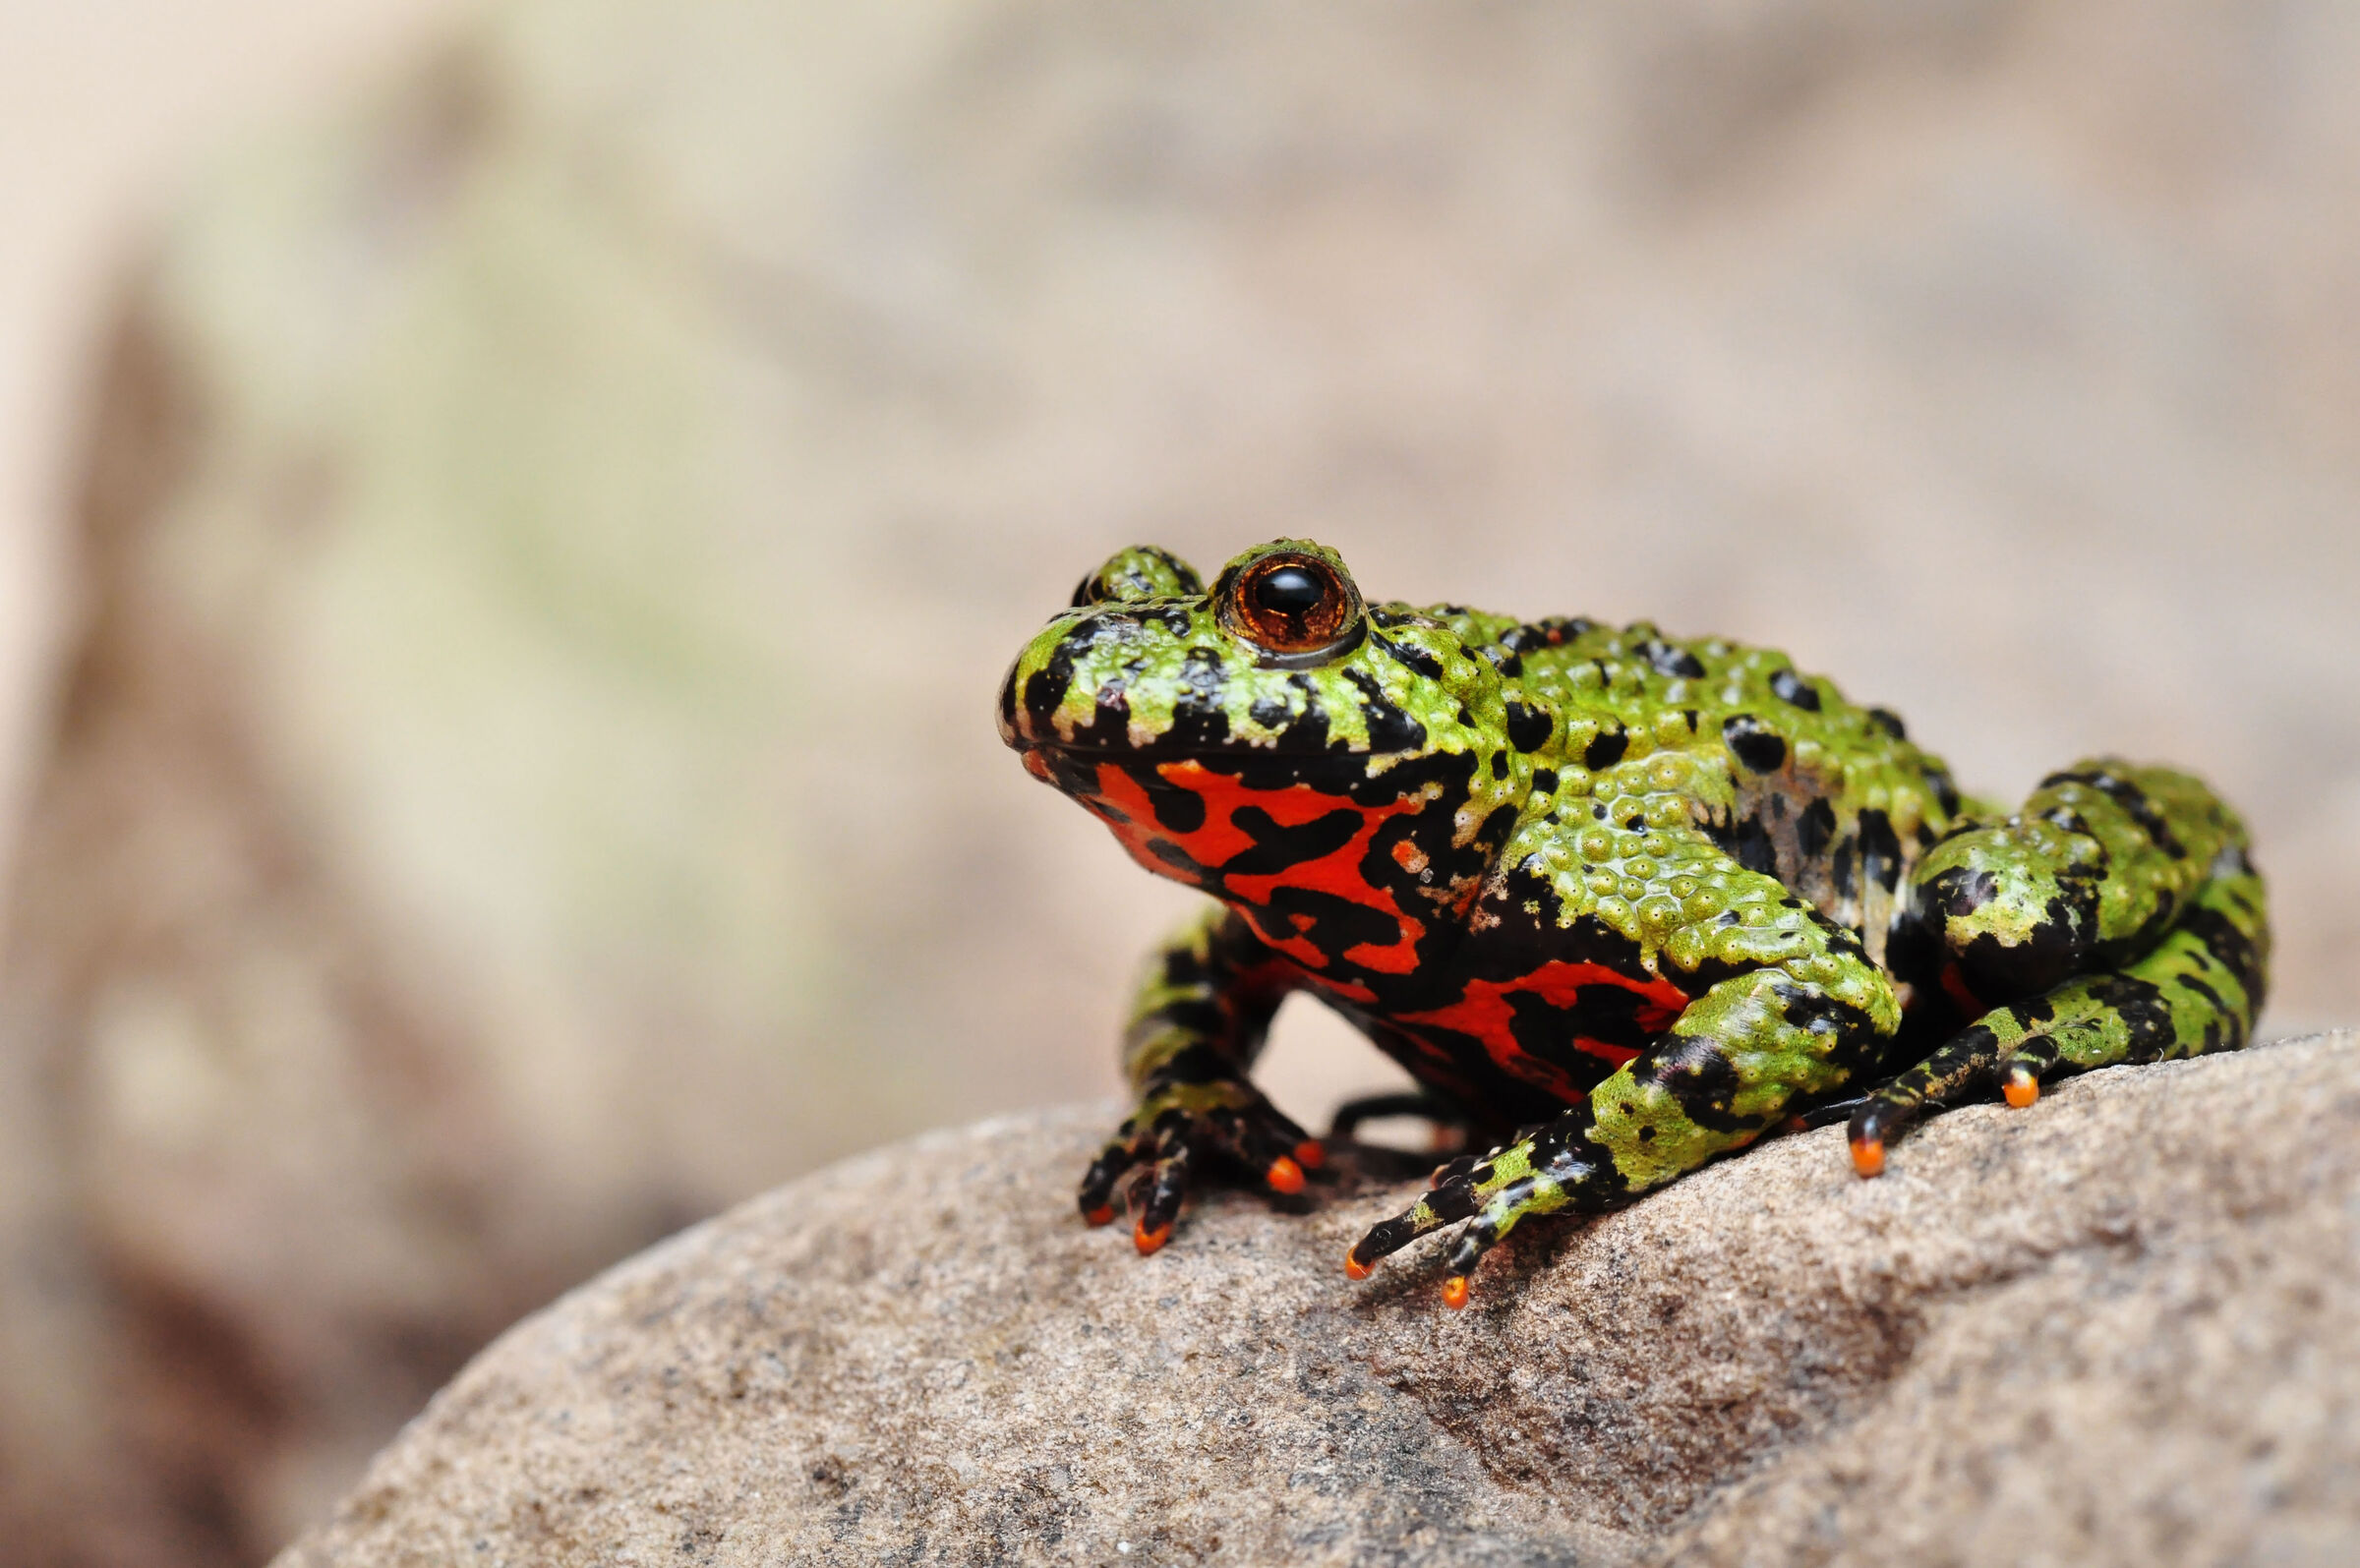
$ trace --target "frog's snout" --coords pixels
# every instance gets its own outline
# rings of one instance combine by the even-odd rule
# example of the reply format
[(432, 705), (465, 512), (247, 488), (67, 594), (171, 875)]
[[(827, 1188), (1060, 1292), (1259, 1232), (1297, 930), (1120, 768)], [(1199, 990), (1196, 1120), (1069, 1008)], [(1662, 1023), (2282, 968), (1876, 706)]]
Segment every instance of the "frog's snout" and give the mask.
[(1020, 748), (1026, 747), (1027, 739), (1020, 731), (1016, 682), (1018, 666), (1012, 664), (1001, 683), (996, 706), (996, 723), (999, 735), (1005, 745)]

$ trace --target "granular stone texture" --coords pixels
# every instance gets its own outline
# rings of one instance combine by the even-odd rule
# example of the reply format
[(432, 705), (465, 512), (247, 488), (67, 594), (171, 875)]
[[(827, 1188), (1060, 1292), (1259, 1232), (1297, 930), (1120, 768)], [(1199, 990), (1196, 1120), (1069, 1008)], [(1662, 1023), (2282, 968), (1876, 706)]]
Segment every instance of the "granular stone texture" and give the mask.
[(1072, 1216), (1069, 1190), (1108, 1118), (1103, 1106), (994, 1121), (854, 1158), (691, 1230), (573, 1293), (497, 1341), (384, 1453), (329, 1524), (281, 1555), (278, 1568), (419, 1564), (768, 1563), (2335, 1563), (2360, 1558), (2360, 1051), (2350, 1032), (2066, 1082), (2028, 1112), (1980, 1106), (1943, 1118), (1898, 1146), (1882, 1181), (1854, 1178), (1835, 1129), (1778, 1139), (1590, 1226), (1534, 1223), (1494, 1255), (1463, 1314), (1440, 1307), (1436, 1259), (1415, 1252), (1354, 1288), (1338, 1266), (1347, 1242), (1413, 1189), (1348, 1171), (1292, 1216), (1240, 1193), (1210, 1199), (1151, 1259)]

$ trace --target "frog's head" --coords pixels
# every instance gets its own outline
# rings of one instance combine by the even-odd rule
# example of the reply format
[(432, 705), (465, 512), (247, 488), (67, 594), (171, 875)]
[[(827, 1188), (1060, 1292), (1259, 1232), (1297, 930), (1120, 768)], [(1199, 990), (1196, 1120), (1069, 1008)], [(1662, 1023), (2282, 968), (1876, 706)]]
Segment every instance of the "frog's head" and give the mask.
[(1462, 635), (1472, 617), (1424, 614), (1399, 604), (1367, 606), (1337, 553), (1314, 543), (1283, 539), (1232, 559), (1208, 592), (1197, 572), (1168, 552), (1147, 546), (1121, 552), (1082, 582), (1071, 608), (1059, 613), (1020, 652), (1000, 691), (999, 729), (1030, 770), (1098, 815), (1144, 866), (1218, 896), (1247, 914), (1267, 940), (1312, 967), (1406, 971), (1417, 956), (1408, 949), (1443, 910), (1463, 914), (1526, 794), (1532, 764), (1508, 739), (1510, 698), (1497, 648), (1473, 649)]

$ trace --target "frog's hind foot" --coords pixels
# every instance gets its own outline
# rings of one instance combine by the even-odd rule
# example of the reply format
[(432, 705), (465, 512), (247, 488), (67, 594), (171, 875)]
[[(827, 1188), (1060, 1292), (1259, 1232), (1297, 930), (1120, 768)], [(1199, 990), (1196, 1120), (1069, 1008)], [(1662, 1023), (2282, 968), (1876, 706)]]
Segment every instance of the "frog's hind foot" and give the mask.
[(2036, 1104), (2043, 1079), (2058, 1074), (2236, 1049), (2246, 1042), (2263, 999), (2270, 943), (2262, 881), (2246, 857), (2244, 826), (2201, 782), (2166, 770), (2096, 758), (2049, 778), (2007, 820), (1965, 828), (1941, 841), (1914, 872), (1912, 924), (1936, 940), (1941, 987), (1959, 1003), (2007, 1002), (1871, 1093), (1850, 1120), (1852, 1160), (1863, 1177), (1883, 1170), (1887, 1142), (1919, 1117), (1998, 1089), (2019, 1110)]
[(1456, 1310), (1468, 1303), (1471, 1277), (1484, 1255), (1523, 1218), (1566, 1208), (1596, 1212), (1627, 1198), (1620, 1176), (1586, 1135), (1593, 1122), (1586, 1105), (1568, 1112), (1529, 1135), (1481, 1155), (1462, 1155), (1434, 1171), (1428, 1191), (1407, 1210), (1373, 1227), (1346, 1254), (1345, 1271), (1354, 1280), (1367, 1278), (1377, 1262), (1442, 1226), (1468, 1220), (1447, 1254), (1444, 1302)]
[(1850, 1142), (1855, 1166), (1863, 1177), (1881, 1173), (1887, 1141), (1926, 1114), (1967, 1102), (1997, 1084), (2007, 1104), (2021, 1110), (2036, 1104), (2042, 1082), (2052, 1075), (2238, 1049), (2246, 1042), (2262, 995), (2268, 937), (2262, 914), (2260, 882), (2238, 856), (2225, 857), (2176, 925), (2150, 953), (2121, 970), (2071, 980), (2035, 999), (1991, 1011), (1971, 1027), (1869, 1095), (1850, 1119)]

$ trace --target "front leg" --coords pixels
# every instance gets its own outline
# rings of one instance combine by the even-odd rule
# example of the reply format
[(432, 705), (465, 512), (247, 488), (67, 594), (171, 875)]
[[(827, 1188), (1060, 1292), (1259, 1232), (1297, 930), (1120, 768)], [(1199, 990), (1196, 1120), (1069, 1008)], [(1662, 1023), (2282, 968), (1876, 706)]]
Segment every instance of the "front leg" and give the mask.
[(1134, 1243), (1144, 1255), (1163, 1246), (1201, 1162), (1222, 1157), (1241, 1165), (1282, 1194), (1301, 1191), (1305, 1169), (1322, 1163), (1322, 1146), (1276, 1109), (1247, 1080), (1246, 1073), (1266, 1038), (1269, 1019), (1291, 984), (1290, 973), (1238, 916), (1214, 904), (1188, 923), (1149, 961), (1124, 1037), (1124, 1069), (1138, 1096), (1137, 1107), (1090, 1168), (1078, 1193), (1080, 1209), (1092, 1226), (1110, 1222), (1118, 1187), (1126, 1190), (1134, 1213)]
[(1444, 1224), (1469, 1219), (1449, 1255), (1445, 1300), (1463, 1307), (1471, 1274), (1484, 1253), (1524, 1217), (1564, 1209), (1591, 1214), (1618, 1207), (1777, 1126), (1792, 1104), (1828, 1094), (1873, 1062), (1900, 1022), (1900, 1008), (1889, 981), (1868, 960), (1857, 936), (1787, 894), (1775, 880), (1726, 862), (1700, 872), (1693, 854), (1683, 857), (1682, 874), (1696, 887), (1683, 906), (1694, 915), (1640, 950), (1651, 967), (1684, 988), (1704, 984), (1670, 1029), (1578, 1103), (1539, 1131), (1482, 1156), (1464, 1157), (1438, 1170), (1431, 1190), (1407, 1211), (1376, 1227), (1347, 1254), (1347, 1273), (1361, 1279), (1376, 1261)]

